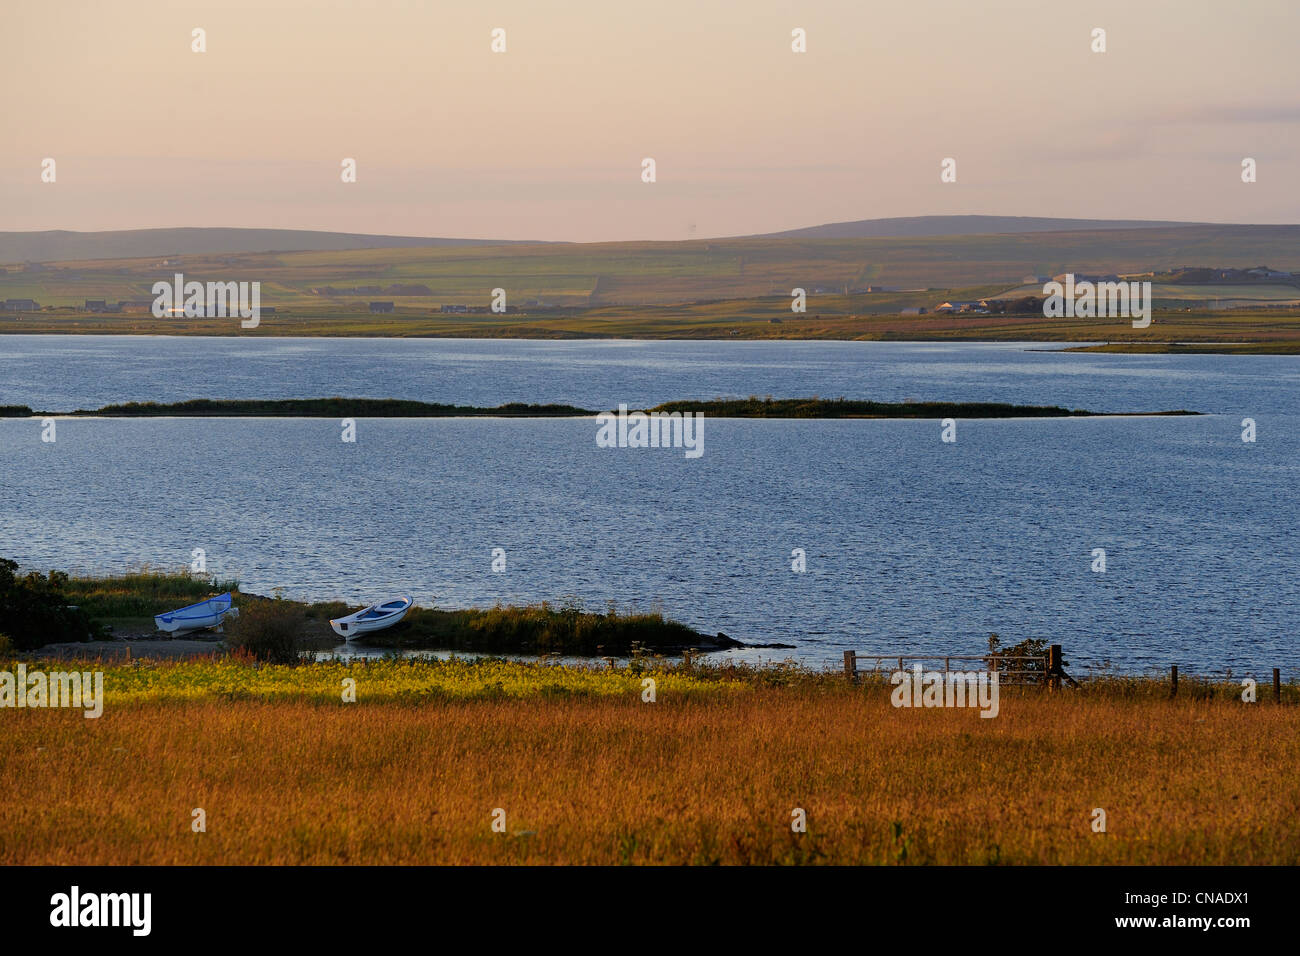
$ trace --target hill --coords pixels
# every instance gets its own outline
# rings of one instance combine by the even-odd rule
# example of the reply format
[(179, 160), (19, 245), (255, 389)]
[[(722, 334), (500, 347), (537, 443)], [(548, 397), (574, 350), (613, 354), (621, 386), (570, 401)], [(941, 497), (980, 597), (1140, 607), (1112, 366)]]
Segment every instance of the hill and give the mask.
[(300, 230), (252, 228), (207, 228), (195, 227), (86, 232), (59, 230), (31, 232), (0, 232), (0, 262), (10, 263), (132, 258), (206, 254), (399, 248), (409, 247), (464, 246), (502, 244), (501, 240), (410, 237)]
[(158, 258), (70, 261), (38, 266), (11, 265), (0, 274), (0, 299), (34, 299), (42, 306), (81, 306), (86, 298), (116, 301), (151, 297), (151, 284), (179, 272), (199, 281), (259, 281), (264, 306), (324, 312), (364, 310), (371, 299), (392, 299), (399, 310), (431, 311), (450, 304), (487, 309), (494, 288), (505, 289), (510, 307), (535, 309), (660, 305), (789, 295), (798, 286), (814, 297), (866, 291), (990, 287), (986, 295), (1021, 285), (1026, 276), (1048, 276), (1068, 271), (1083, 273), (1165, 272), (1186, 266), (1253, 267), (1265, 263), (1278, 270), (1300, 271), (1300, 226), (1221, 226), (1211, 225), (962, 236), (835, 239), (762, 238), (665, 242), (489, 244), (260, 253), (194, 254), (162, 262)]
[[(540, 243), (497, 240), (413, 237), (303, 230), (252, 228), (202, 228), (194, 227), (82, 232), (60, 230), (32, 232), (0, 232), (0, 262), (9, 264), (248, 253), (309, 252), (425, 247), (475, 247)], [(1136, 220), (1105, 220), (967, 215), (888, 218), (826, 224), (761, 235), (714, 240), (727, 243), (741, 239), (852, 239), (1034, 234), (1048, 232), (1077, 232), (1198, 227), (1216, 228), (1213, 224)], [(633, 246), (637, 243), (563, 244)], [(1232, 229), (1262, 228), (1247, 226), (1223, 226)]]
[(834, 223), (764, 234), (754, 238), (805, 238), (830, 239), (941, 236), (959, 236), (983, 234), (1013, 234), (1047, 232), (1151, 228), (1213, 225), (1206, 223), (1142, 220), (1101, 220), (1010, 216), (960, 215), (956, 216), (925, 216), (873, 219)]

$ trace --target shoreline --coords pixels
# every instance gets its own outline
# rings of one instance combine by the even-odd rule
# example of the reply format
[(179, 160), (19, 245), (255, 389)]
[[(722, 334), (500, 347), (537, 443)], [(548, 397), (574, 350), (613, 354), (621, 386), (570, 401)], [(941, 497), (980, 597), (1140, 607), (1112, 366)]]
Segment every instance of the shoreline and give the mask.
[(1207, 328), (1194, 323), (1212, 318), (1285, 319), (1300, 324), (1300, 315), (1263, 315), (1249, 311), (1239, 316), (1226, 313), (1157, 313), (1151, 328), (1156, 338), (1129, 339), (1096, 333), (1089, 327), (1044, 333), (1032, 322), (1037, 316), (1009, 316), (1025, 324), (980, 326), (917, 326), (915, 317), (883, 313), (813, 317), (814, 327), (793, 327), (807, 318), (794, 317), (787, 328), (745, 316), (705, 327), (687, 326), (664, 329), (651, 324), (630, 329), (564, 328), (535, 325), (454, 325), (433, 328), (418, 319), (399, 324), (329, 325), (351, 319), (320, 319), (318, 324), (295, 317), (271, 331), (266, 327), (246, 331), (215, 323), (177, 330), (174, 320), (133, 323), (127, 328), (58, 323), (42, 315), (25, 328), (14, 327), (22, 321), (0, 319), (0, 337), (97, 337), (300, 340), (304, 339), (513, 341), (536, 342), (768, 342), (772, 343), (825, 342), (930, 345), (938, 344), (1023, 346), (1028, 351), (1086, 352), (1104, 354), (1225, 354), (1300, 355), (1300, 336), (1288, 325), (1278, 325), (1273, 335), (1252, 340), (1240, 338), (1241, 330), (1226, 324)]
[(1098, 343), (1096, 336), (1076, 339), (1028, 336), (1014, 332), (1007, 337), (967, 336), (956, 330), (937, 330), (931, 335), (898, 336), (893, 334), (829, 330), (821, 334), (788, 334), (746, 329), (742, 325), (735, 334), (718, 332), (691, 334), (681, 332), (659, 333), (646, 329), (631, 333), (534, 329), (521, 329), (515, 334), (490, 329), (477, 334), (471, 329), (460, 328), (444, 331), (409, 331), (386, 333), (378, 329), (353, 332), (277, 330), (277, 334), (239, 334), (226, 331), (201, 331), (171, 332), (152, 329), (137, 330), (69, 328), (17, 329), (0, 326), (0, 337), (6, 336), (183, 338), (346, 339), (413, 339), (436, 340), (570, 342), (743, 342), (747, 343), (838, 342), (932, 345), (936, 344), (1058, 346), (1051, 351), (1109, 354), (1197, 354), (1300, 355), (1300, 338), (1275, 341), (1190, 342), (1167, 340)]

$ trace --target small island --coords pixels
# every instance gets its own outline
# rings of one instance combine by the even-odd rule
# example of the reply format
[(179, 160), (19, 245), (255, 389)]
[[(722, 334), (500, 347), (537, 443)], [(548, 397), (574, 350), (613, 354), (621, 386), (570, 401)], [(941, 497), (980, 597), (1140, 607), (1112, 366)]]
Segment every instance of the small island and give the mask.
[[(36, 411), (25, 405), (0, 405), (0, 417), (35, 417), (55, 415), (74, 417), (194, 417), (379, 418), (501, 417), (518, 418), (590, 418), (602, 413), (563, 404), (509, 403), (494, 407), (465, 406), (396, 399), (335, 397), (306, 399), (194, 399), (173, 403), (133, 402), (67, 412)], [(700, 413), (713, 418), (858, 419), (933, 419), (952, 418), (985, 419), (1080, 417), (1183, 416), (1202, 414), (1191, 410), (1100, 412), (1060, 407), (981, 402), (881, 402), (865, 400), (806, 398), (778, 399), (754, 397), (671, 401), (641, 411), (648, 414), (671, 415)]]
[(708, 401), (676, 401), (662, 404), (648, 411), (666, 414), (679, 413), (702, 413), (709, 417), (734, 418), (862, 419), (1007, 418), (1094, 417), (1118, 417), (1140, 415), (1197, 415), (1201, 413), (1187, 410), (1144, 412), (1107, 413), (1053, 406), (1038, 406), (973, 402), (914, 402), (890, 403), (861, 400), (808, 398), (780, 399), (751, 397), (744, 399), (716, 399)]

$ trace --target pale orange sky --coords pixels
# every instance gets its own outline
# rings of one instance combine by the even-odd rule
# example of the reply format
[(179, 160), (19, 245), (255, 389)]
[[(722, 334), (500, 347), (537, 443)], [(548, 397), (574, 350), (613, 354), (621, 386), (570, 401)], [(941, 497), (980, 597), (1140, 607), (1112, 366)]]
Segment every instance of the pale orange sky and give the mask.
[[(4, 86), (0, 159), (0, 230), (255, 226), (431, 236), (588, 240), (665, 239), (745, 234), (862, 218), (961, 213), (1300, 223), (1300, 4), (1287, 0), (907, 0), (903, 2), (654, 1), (282, 0), (5, 0), (0, 9), (0, 73)], [(339, 181), (344, 156), (358, 160), (358, 183)], [(490, 52), (491, 28), (507, 29), (507, 53)], [(958, 182), (940, 183), (942, 158), (957, 159)], [(1258, 161), (1258, 183), (1241, 183), (1241, 159)], [(1107, 53), (1090, 52), (1092, 28), (1107, 29)], [(192, 28), (207, 30), (207, 53), (190, 52)], [(641, 159), (657, 161), (658, 182), (640, 182)], [(57, 183), (39, 181), (44, 157), (57, 160)], [(808, 53), (790, 51), (794, 27), (807, 30)]]

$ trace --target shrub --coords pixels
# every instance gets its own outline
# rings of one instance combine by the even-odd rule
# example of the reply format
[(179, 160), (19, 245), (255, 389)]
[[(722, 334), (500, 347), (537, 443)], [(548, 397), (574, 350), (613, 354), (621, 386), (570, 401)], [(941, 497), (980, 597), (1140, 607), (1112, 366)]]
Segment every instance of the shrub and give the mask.
[(989, 653), (999, 655), (998, 670), (1001, 674), (1008, 674), (1013, 671), (1021, 672), (1019, 678), (1027, 682), (1043, 682), (1046, 676), (1045, 668), (1041, 661), (1018, 660), (1014, 658), (1047, 656), (1050, 642), (1046, 639), (1028, 638), (1010, 647), (1002, 648), (999, 636), (994, 633), (989, 636), (988, 647)]
[(0, 617), (14, 646), (21, 650), (35, 649), (49, 643), (72, 641), (87, 641), (101, 636), (99, 630), (82, 610), (69, 606), (65, 592), (69, 577), (61, 572), (51, 571), (44, 575), (33, 571), (20, 576), (17, 562), (0, 557)]
[(241, 605), (239, 617), (225, 624), (227, 646), (238, 654), (246, 654), (258, 660), (273, 663), (294, 663), (299, 659), (305, 620), (301, 607), (294, 602), (277, 599), (251, 601)]

